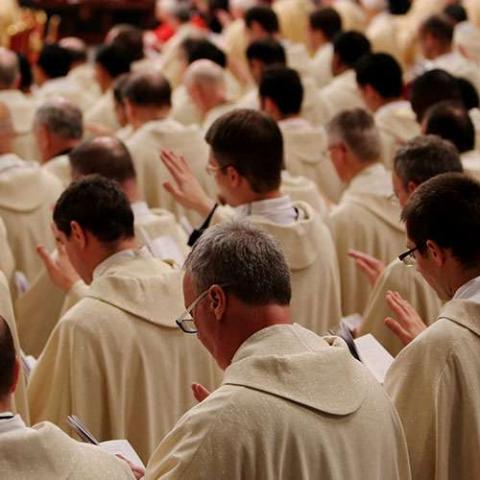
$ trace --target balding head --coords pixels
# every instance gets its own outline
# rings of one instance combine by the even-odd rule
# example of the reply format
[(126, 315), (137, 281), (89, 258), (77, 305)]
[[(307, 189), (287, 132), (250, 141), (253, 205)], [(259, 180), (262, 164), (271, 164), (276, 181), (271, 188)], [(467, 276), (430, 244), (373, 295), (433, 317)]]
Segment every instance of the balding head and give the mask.
[(87, 46), (85, 42), (81, 39), (77, 37), (65, 37), (59, 41), (59, 45), (63, 48), (69, 51), (72, 58), (72, 64), (79, 64), (83, 63), (87, 61)]
[(0, 47), (0, 90), (10, 89), (15, 88), (20, 76), (19, 69), (19, 64), (17, 56), (14, 52), (5, 48)]
[(206, 112), (217, 105), (224, 102), (226, 97), (226, 87), (225, 72), (220, 66), (209, 60), (203, 59), (194, 62), (186, 69), (184, 80), (186, 86), (193, 100), (202, 111)]
[(73, 179), (77, 179), (88, 175), (97, 174), (116, 181), (122, 184), (128, 180), (135, 179), (136, 174), (131, 156), (127, 148), (120, 140), (115, 137), (104, 136), (95, 138), (84, 142), (70, 152), (69, 156)]
[(12, 335), (9, 327), (3, 317), (0, 316), (0, 411), (8, 410), (10, 406), (10, 398), (15, 389), (18, 376), (18, 365), (16, 359), (15, 349)]

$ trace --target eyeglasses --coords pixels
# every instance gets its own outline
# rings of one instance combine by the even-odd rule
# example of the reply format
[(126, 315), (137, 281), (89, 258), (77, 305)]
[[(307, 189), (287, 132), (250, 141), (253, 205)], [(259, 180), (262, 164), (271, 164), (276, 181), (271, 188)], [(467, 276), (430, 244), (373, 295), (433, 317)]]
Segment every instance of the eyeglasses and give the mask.
[(398, 259), (403, 262), (406, 266), (415, 266), (417, 262), (414, 253), (418, 248), (419, 247), (415, 247), (411, 249), (410, 249), (398, 256)]
[(230, 166), (232, 166), (233, 165), (229, 164), (222, 166), (215, 166), (209, 163), (208, 163), (206, 167), (205, 168), (208, 175), (212, 175), (218, 171), (224, 170), (225, 169)]
[[(193, 318), (192, 313), (195, 307), (206, 297), (212, 287), (210, 286), (197, 297), (187, 308), (175, 321), (177, 325), (184, 333), (193, 334), (199, 333), (195, 325)], [(220, 288), (226, 288), (230, 285), (218, 285)]]

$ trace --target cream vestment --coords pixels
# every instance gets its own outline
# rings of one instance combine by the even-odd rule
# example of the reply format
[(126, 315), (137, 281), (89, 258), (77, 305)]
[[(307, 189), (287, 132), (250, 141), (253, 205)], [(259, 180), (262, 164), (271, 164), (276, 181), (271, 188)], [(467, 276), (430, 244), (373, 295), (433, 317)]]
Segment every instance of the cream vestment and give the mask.
[(52, 250), (55, 243), (50, 227), (52, 212), (52, 208), (63, 190), (62, 186), (56, 178), (43, 170), (39, 165), (33, 162), (26, 162), (11, 154), (0, 155), (0, 215), (6, 226), (9, 243), (15, 259), (16, 269), (22, 271), (31, 282), (41, 268), (42, 263), (35, 250), (37, 245), (43, 245)]
[(134, 477), (128, 465), (111, 454), (104, 451), (99, 447), (78, 442), (70, 438), (56, 426), (48, 422), (41, 423), (28, 429), (17, 415), (14, 419), (0, 420), (0, 470), (3, 478), (10, 480), (98, 480), (132, 480)]
[(402, 349), (403, 345), (396, 335), (384, 324), (385, 317), (394, 315), (386, 303), (385, 296), (389, 290), (396, 291), (414, 307), (424, 322), (428, 324), (436, 318), (440, 310), (442, 303), (435, 292), (415, 269), (406, 266), (396, 258), (386, 268), (377, 281), (369, 297), (367, 305), (363, 314), (364, 321), (359, 330), (359, 336), (370, 333), (376, 338), (391, 355), (395, 357)]
[[(27, 291), (16, 299), (15, 308), (20, 339), (22, 347), (27, 354), (39, 357), (51, 333), (61, 316), (65, 312), (84, 296), (88, 287), (81, 281), (74, 285), (67, 295), (52, 283), (44, 266)], [(147, 245), (156, 257), (170, 261), (172, 257), (161, 246), (169, 246), (172, 241), (180, 254), (185, 256), (188, 252), (186, 235), (181, 228), (175, 221), (173, 214), (162, 209), (149, 210), (145, 203), (141, 202), (131, 204), (135, 222), (135, 235), (139, 245)], [(49, 302), (44, 302), (47, 297)]]
[(96, 268), (86, 296), (64, 315), (53, 331), (30, 379), (28, 393), (31, 416), (34, 422), (49, 420), (66, 430), (65, 418), (70, 414), (77, 414), (100, 441), (117, 438), (127, 438), (143, 461), (147, 461), (156, 446), (183, 413), (195, 403), (189, 387), (192, 382), (198, 382), (213, 390), (218, 384), (219, 372), (205, 350), (190, 336), (183, 333), (173, 321), (184, 309), (181, 284), (182, 273), (144, 251), (126, 250), (109, 257)]
[(330, 217), (330, 225), (338, 257), (342, 294), (342, 314), (346, 315), (364, 312), (371, 288), (357, 267), (354, 260), (348, 256), (348, 251), (352, 249), (359, 250), (388, 263), (405, 249), (405, 232), (404, 227), (400, 221), (400, 207), (393, 194), (390, 176), (381, 163), (375, 163), (358, 174), (351, 182), (344, 193), (339, 204), (332, 211)]
[(145, 480), (242, 479), (285, 480), (319, 478), (326, 480), (410, 480), (407, 450), (398, 415), (380, 386), (363, 366), (352, 358), (343, 341), (335, 337), (321, 338), (298, 325), (273, 325), (254, 333), (238, 349), (225, 373), (222, 386), (184, 415), (158, 447), (147, 466)]
[(52, 158), (42, 165), (43, 169), (56, 177), (61, 183), (64, 188), (68, 187), (72, 180), (71, 166), (70, 165), (68, 154), (63, 154)]
[(195, 126), (186, 127), (171, 119), (167, 118), (148, 122), (138, 129), (135, 133), (126, 143), (127, 147), (131, 153), (137, 174), (139, 186), (147, 203), (151, 207), (161, 207), (174, 213), (179, 218), (185, 215), (193, 225), (201, 220), (197, 213), (187, 211), (177, 203), (171, 195), (163, 188), (163, 182), (171, 180), (171, 176), (161, 160), (160, 155), (162, 149), (173, 151), (187, 160), (192, 170), (204, 189), (209, 193), (213, 190), (211, 181), (205, 170), (208, 160), (208, 147), (202, 136), (201, 131)]
[(329, 84), (320, 90), (320, 96), (326, 108), (326, 121), (330, 121), (335, 115), (342, 111), (347, 109), (360, 108), (366, 109), (366, 106), (356, 82), (356, 76), (354, 70), (349, 69), (344, 72), (334, 77)]
[(90, 125), (98, 125), (108, 129), (113, 132), (119, 129), (120, 125), (116, 116), (115, 113), (113, 90), (109, 89), (87, 110), (84, 116), (84, 125), (87, 130)]
[(331, 66), (333, 57), (333, 46), (331, 43), (327, 43), (319, 48), (315, 53), (311, 61), (311, 75), (315, 80), (319, 89), (329, 84), (333, 78), (333, 74), (331, 70)]
[(314, 181), (320, 193), (334, 203), (339, 201), (343, 188), (327, 150), (327, 140), (325, 130), (321, 127), (314, 127), (302, 118), (295, 118), (283, 120), (278, 122), (284, 141), (285, 159), (286, 169), (293, 175), (299, 175), (305, 177)]
[(388, 169), (393, 169), (394, 156), (397, 148), (421, 133), (419, 124), (418, 124), (414, 113), (409, 102), (401, 100), (386, 104), (379, 108), (374, 115), (375, 123), (380, 133), (382, 144), (382, 159)]
[(414, 480), (466, 480), (480, 478), (480, 412), (477, 405), (480, 394), (480, 378), (478, 373), (480, 368), (480, 307), (476, 285), (476, 298), (454, 299), (444, 305), (437, 320), (401, 351), (388, 371), (384, 384), (398, 411), (405, 430)]

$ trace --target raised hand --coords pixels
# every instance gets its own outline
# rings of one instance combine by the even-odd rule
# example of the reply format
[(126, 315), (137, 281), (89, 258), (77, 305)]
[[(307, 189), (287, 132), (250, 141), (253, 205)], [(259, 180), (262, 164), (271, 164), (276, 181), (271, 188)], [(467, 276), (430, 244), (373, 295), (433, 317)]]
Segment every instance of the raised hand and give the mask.
[(349, 256), (354, 259), (356, 264), (361, 271), (365, 274), (369, 282), (372, 286), (376, 283), (378, 279), (383, 272), (385, 268), (384, 263), (376, 258), (367, 254), (363, 252), (351, 249), (348, 253)]
[(195, 398), (198, 402), (202, 402), (205, 399), (210, 395), (210, 393), (204, 386), (200, 384), (195, 383), (191, 385), (191, 387), (192, 391)]
[(386, 295), (387, 304), (394, 313), (394, 317), (386, 317), (384, 321), (386, 325), (390, 328), (405, 346), (419, 335), (427, 327), (416, 311), (409, 302), (402, 298), (398, 292), (388, 291)]
[(185, 159), (171, 151), (163, 150), (160, 155), (161, 159), (173, 178), (173, 182), (169, 181), (163, 183), (164, 188), (174, 197), (177, 202), (187, 209), (194, 210), (201, 214), (206, 216), (213, 207), (215, 202), (208, 196), (191, 170)]

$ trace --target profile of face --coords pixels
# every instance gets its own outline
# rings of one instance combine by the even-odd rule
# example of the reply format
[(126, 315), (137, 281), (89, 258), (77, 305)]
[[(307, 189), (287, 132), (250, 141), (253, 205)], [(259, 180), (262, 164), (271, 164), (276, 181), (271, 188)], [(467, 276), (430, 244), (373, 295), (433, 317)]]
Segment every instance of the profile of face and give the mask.
[(393, 190), (395, 194), (399, 201), (400, 205), (402, 208), (405, 206), (414, 190), (415, 190), (416, 186), (413, 182), (409, 182), (406, 188), (403, 181), (395, 172), (392, 172), (392, 180)]
[(329, 154), (338, 176), (342, 182), (348, 182), (350, 179), (348, 167), (347, 162), (347, 157), (348, 153), (347, 148), (343, 143), (339, 141), (334, 138), (329, 138), (327, 147)]
[(426, 59), (431, 60), (435, 58), (435, 54), (437, 49), (437, 41), (431, 34), (427, 33), (421, 33), (419, 36), (419, 41), (420, 49), (422, 54)]
[(243, 202), (239, 197), (239, 191), (244, 183), (245, 181), (236, 170), (234, 167), (227, 167), (221, 168), (211, 150), (210, 152), (209, 162), (207, 168), (214, 179), (217, 190), (217, 196), (220, 202), (220, 203), (232, 206), (237, 206)]

